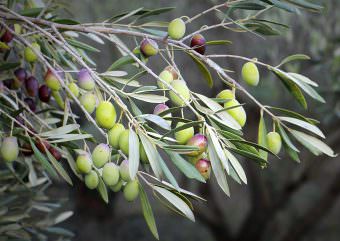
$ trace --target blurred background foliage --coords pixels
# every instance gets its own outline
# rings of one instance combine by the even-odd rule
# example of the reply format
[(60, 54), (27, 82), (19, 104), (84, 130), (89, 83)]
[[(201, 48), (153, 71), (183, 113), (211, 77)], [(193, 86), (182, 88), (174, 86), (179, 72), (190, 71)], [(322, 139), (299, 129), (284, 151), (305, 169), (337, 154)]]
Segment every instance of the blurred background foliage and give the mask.
[[(315, 158), (306, 152), (301, 155), (302, 164), (298, 164), (283, 156), (278, 160), (272, 159), (269, 168), (262, 170), (251, 162), (243, 161), (248, 177), (248, 186), (231, 185), (232, 196), (228, 198), (214, 188), (214, 184), (199, 186), (183, 179), (181, 185), (199, 193), (207, 198), (208, 203), (195, 203), (197, 222), (193, 223), (172, 214), (156, 203), (153, 203), (161, 240), (194, 241), (262, 240), (275, 241), (319, 240), (338, 241), (340, 237), (340, 167), (339, 158), (330, 159), (324, 156)], [(311, 56), (312, 60), (286, 65), (288, 71), (298, 71), (319, 83), (319, 90), (328, 103), (317, 107), (313, 101), (309, 101), (309, 116), (321, 120), (321, 126), (329, 136), (328, 142), (336, 152), (340, 151), (340, 26), (340, 0), (314, 0), (325, 7), (321, 13), (302, 12), (298, 15), (276, 10), (269, 11), (262, 17), (292, 26), (288, 29), (282, 28), (282, 35), (263, 38), (250, 33), (236, 33), (226, 30), (212, 31), (205, 37), (209, 40), (222, 39), (232, 40), (233, 45), (208, 48), (208, 53), (221, 53), (236, 54), (248, 57), (255, 57), (264, 62), (275, 65), (286, 56), (297, 53), (302, 53)], [(88, 191), (79, 183), (76, 190), (65, 185), (55, 186), (54, 191), (70, 199), (69, 206), (74, 209), (74, 215), (65, 225), (76, 233), (76, 240), (116, 240), (132, 241), (153, 240), (138, 209), (139, 203), (128, 205), (118, 197), (111, 197), (112, 201), (107, 207), (95, 192)], [(153, 8), (176, 6), (175, 10), (163, 16), (167, 20), (184, 15), (192, 16), (221, 1), (217, 0), (175, 0), (171, 1), (159, 0), (102, 0), (98, 1), (82, 0), (64, 1), (70, 16), (82, 22), (99, 22), (123, 11), (136, 9), (140, 7)], [(260, 87), (249, 90), (264, 103), (281, 107), (303, 111), (290, 97), (275, 77), (261, 68), (262, 79)], [(209, 96), (214, 96), (226, 86), (217, 81), (213, 89), (209, 89), (192, 62), (186, 56), (177, 55), (178, 65), (190, 87)], [(102, 53), (93, 56), (100, 71), (107, 69), (118, 55), (113, 45), (100, 46)], [(259, 113), (255, 107), (247, 104), (246, 108), (249, 118), (246, 131), (252, 139), (256, 140)], [(225, 60), (219, 62), (227, 68), (234, 71), (233, 76), (240, 79), (241, 61), (232, 59)], [(203, 25), (215, 23), (220, 16), (209, 15), (188, 26), (189, 33)], [(149, 64), (154, 70), (165, 68), (159, 62), (151, 60)], [(249, 14), (245, 11), (234, 11), (233, 16)]]

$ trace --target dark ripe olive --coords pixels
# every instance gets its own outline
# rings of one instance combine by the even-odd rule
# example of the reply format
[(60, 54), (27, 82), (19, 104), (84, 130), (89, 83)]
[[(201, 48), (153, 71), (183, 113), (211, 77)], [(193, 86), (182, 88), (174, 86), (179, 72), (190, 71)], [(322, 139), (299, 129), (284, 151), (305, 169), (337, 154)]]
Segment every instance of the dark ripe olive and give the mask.
[(38, 149), (43, 153), (46, 153), (46, 149), (47, 150), (51, 148), (51, 146), (48, 141), (44, 140), (37, 140), (35, 144)]
[(37, 79), (34, 77), (32, 76), (30, 77), (25, 80), (25, 84), (26, 90), (28, 95), (32, 97), (35, 97), (38, 93), (39, 84)]
[(12, 33), (10, 31), (6, 30), (1, 37), (1, 38), (0, 40), (5, 43), (8, 43), (12, 41), (13, 37)]
[(59, 161), (62, 157), (61, 153), (55, 148), (51, 146), (49, 149), (49, 151), (55, 159)]
[(51, 96), (51, 92), (50, 88), (47, 87), (47, 85), (41, 85), (39, 89), (39, 98), (41, 101), (46, 103), (49, 102)]
[(190, 43), (190, 47), (194, 49), (194, 50), (202, 55), (204, 55), (206, 48), (206, 41), (204, 37), (200, 34), (195, 34), (192, 38)]
[(31, 98), (28, 98), (28, 97), (24, 99), (24, 101), (28, 106), (31, 111), (34, 112), (36, 111), (36, 105), (35, 101)]
[(24, 82), (27, 77), (27, 73), (25, 69), (23, 68), (19, 68), (15, 70), (14, 73), (15, 77), (21, 82)]

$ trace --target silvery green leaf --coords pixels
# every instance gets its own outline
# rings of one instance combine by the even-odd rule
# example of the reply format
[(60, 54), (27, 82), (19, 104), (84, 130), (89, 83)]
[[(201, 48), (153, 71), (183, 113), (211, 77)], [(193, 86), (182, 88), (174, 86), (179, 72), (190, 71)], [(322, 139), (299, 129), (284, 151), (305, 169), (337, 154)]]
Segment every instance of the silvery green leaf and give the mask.
[(153, 213), (152, 208), (149, 201), (146, 193), (141, 185), (139, 185), (140, 195), (141, 204), (142, 208), (143, 215), (148, 226), (150, 230), (154, 236), (158, 241), (159, 237), (155, 220)]
[(79, 129), (80, 125), (78, 124), (70, 124), (65, 126), (64, 126), (54, 129), (50, 131), (45, 131), (47, 132), (40, 133), (40, 136), (47, 137), (52, 136), (56, 137), (55, 136), (66, 134), (78, 129)]
[(325, 136), (320, 129), (316, 126), (302, 120), (290, 117), (286, 117), (280, 116), (278, 118), (283, 121), (286, 122), (290, 123), (305, 129), (323, 138), (325, 138)]
[(183, 174), (187, 177), (191, 179), (195, 179), (201, 182), (205, 183), (205, 181), (201, 174), (199, 173), (195, 167), (183, 158), (177, 153), (171, 152), (172, 151), (167, 151), (165, 152), (169, 155), (170, 159)]
[(294, 130), (290, 130), (290, 131), (297, 140), (314, 154), (317, 155), (323, 153), (331, 157), (333, 157), (337, 156), (331, 148), (326, 144), (318, 139), (314, 137), (299, 131)]
[(300, 80), (300, 81), (304, 82), (309, 85), (311, 85), (315, 87), (316, 87), (320, 86), (318, 84), (307, 77), (303, 75), (297, 73), (293, 73), (289, 72), (288, 74), (293, 77)]
[(225, 122), (227, 126), (233, 129), (240, 130), (241, 128), (241, 127), (237, 121), (229, 115), (227, 111), (224, 111), (220, 112), (219, 111), (224, 108), (219, 104), (207, 97), (203, 95), (199, 94), (196, 93), (196, 96), (206, 105), (213, 111), (213, 112), (219, 112), (215, 114)]
[(62, 166), (54, 157), (50, 152), (49, 150), (46, 150), (46, 153), (48, 158), (56, 170), (63, 179), (72, 186), (73, 184), (71, 179), (68, 174), (64, 169)]
[(128, 94), (130, 97), (146, 102), (150, 103), (154, 103), (158, 104), (159, 103), (163, 103), (169, 100), (168, 99), (168, 98), (164, 96), (157, 95), (151, 94), (139, 94), (132, 93)]
[(170, 130), (171, 128), (170, 124), (165, 120), (161, 117), (157, 115), (151, 114), (146, 114), (138, 116), (139, 117), (140, 117), (149, 121), (161, 127), (166, 130)]
[[(267, 143), (266, 138), (267, 132), (264, 117), (263, 119), (263, 114), (261, 111), (261, 113), (258, 130), (258, 144), (262, 146), (267, 147)], [(268, 152), (267, 152), (263, 150), (259, 150), (259, 154), (263, 159), (267, 160), (268, 156)]]
[(224, 192), (229, 196), (230, 196), (230, 193), (229, 188), (224, 170), (217, 154), (214, 147), (213, 146), (210, 136), (208, 136), (208, 151), (210, 162), (211, 162), (212, 170), (214, 174), (219, 185)]
[(58, 215), (54, 220), (54, 224), (56, 224), (60, 223), (64, 221), (73, 215), (73, 212), (71, 211), (67, 211), (65, 212), (64, 212)]
[(229, 165), (228, 160), (222, 147), (220, 143), (218, 138), (211, 127), (208, 126), (207, 129), (208, 132), (211, 140), (212, 140), (212, 144), (222, 164), (222, 165), (227, 172), (228, 174), (229, 172)]
[(195, 220), (194, 215), (192, 211), (189, 207), (183, 200), (173, 193), (161, 187), (155, 186), (152, 188), (161, 195), (172, 205), (185, 216), (189, 219), (194, 222)]
[(237, 159), (232, 153), (227, 150), (224, 150), (226, 155), (229, 160), (229, 161), (236, 173), (240, 179), (241, 180), (246, 184), (247, 184), (247, 178), (244, 170)]
[(122, 77), (127, 75), (128, 73), (125, 71), (106, 71), (108, 72), (101, 73), (98, 75), (105, 77)]
[(132, 180), (136, 178), (135, 177), (137, 173), (140, 161), (139, 148), (139, 140), (137, 135), (130, 127), (129, 134), (129, 173)]
[(139, 136), (145, 151), (149, 161), (152, 169), (157, 178), (161, 178), (162, 174), (162, 171), (158, 158), (159, 155), (155, 145), (154, 144), (150, 142), (149, 138), (142, 133), (141, 132), (137, 132)]

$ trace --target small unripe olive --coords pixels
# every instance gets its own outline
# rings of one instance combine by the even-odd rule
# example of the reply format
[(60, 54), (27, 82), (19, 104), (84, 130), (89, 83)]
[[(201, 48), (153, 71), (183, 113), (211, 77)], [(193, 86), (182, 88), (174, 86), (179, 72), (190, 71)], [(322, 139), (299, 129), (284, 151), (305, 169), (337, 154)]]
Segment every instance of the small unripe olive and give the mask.
[(111, 151), (110, 146), (104, 143), (101, 143), (95, 147), (92, 153), (92, 160), (95, 167), (100, 168), (104, 166), (111, 158)]
[(96, 96), (92, 93), (91, 92), (87, 92), (79, 98), (79, 100), (81, 104), (89, 114), (93, 113), (96, 107), (97, 100)]
[(78, 83), (79, 87), (85, 90), (93, 90), (95, 86), (95, 82), (90, 73), (87, 69), (81, 69), (78, 73)]
[(235, 96), (232, 90), (226, 89), (222, 91), (216, 96), (216, 98), (229, 100), (234, 99), (235, 99)]
[[(191, 127), (175, 132), (175, 137), (178, 143), (182, 145), (187, 143), (194, 135), (194, 128), (192, 127)], [(181, 126), (185, 124), (181, 122), (178, 122), (176, 126), (176, 128)]]
[(205, 180), (209, 179), (211, 171), (211, 164), (209, 160), (205, 159), (200, 159), (195, 165), (196, 169), (198, 170)]
[(128, 202), (132, 202), (133, 201), (138, 197), (139, 193), (139, 184), (137, 180), (133, 180), (133, 181), (128, 182), (125, 186), (123, 191), (124, 197)]
[(119, 192), (121, 189), (123, 185), (123, 180), (119, 180), (117, 184), (113, 186), (109, 186), (110, 189), (114, 192)]
[(132, 180), (131, 179), (129, 172), (129, 161), (127, 160), (123, 160), (120, 165), (119, 167), (119, 171), (121, 179), (127, 182)]
[(55, 91), (59, 91), (61, 88), (61, 84), (58, 78), (59, 77), (60, 79), (62, 75), (58, 74), (58, 77), (50, 70), (47, 70), (47, 71), (44, 78), (45, 81), (47, 86), (52, 90)]
[(202, 55), (204, 55), (206, 48), (206, 41), (204, 37), (200, 34), (196, 34), (191, 38), (190, 47), (194, 49), (194, 50)]
[(116, 112), (115, 108), (111, 102), (107, 101), (101, 101), (97, 107), (96, 112), (96, 121), (99, 126), (103, 128), (108, 129), (112, 128), (116, 121)]
[[(79, 89), (78, 85), (74, 82), (70, 82), (72, 83), (69, 83), (67, 87), (68, 87), (72, 94), (77, 98), (79, 97)], [(67, 93), (70, 98), (72, 98), (70, 94), (68, 93)]]
[(257, 67), (255, 63), (251, 62), (247, 62), (247, 63), (243, 65), (242, 70), (242, 77), (244, 81), (248, 84), (253, 86), (257, 86), (259, 82), (259, 72)]
[[(24, 50), (24, 56), (26, 61), (29, 62), (34, 62), (36, 61), (38, 57), (35, 53), (30, 47), (26, 47)], [(35, 42), (31, 44), (32, 48), (37, 51), (40, 52), (40, 45), (37, 43)]]
[(51, 92), (50, 88), (47, 87), (47, 85), (41, 85), (39, 88), (39, 98), (41, 101), (46, 103), (49, 102), (51, 96)]
[(85, 176), (85, 184), (87, 187), (88, 188), (92, 190), (96, 188), (97, 188), (97, 187), (99, 183), (99, 178), (97, 173), (93, 170), (92, 170), (87, 174)]
[[(159, 75), (159, 78), (166, 82), (166, 83), (170, 84), (173, 80), (173, 76), (171, 72), (167, 70), (163, 70)], [(162, 89), (168, 88), (167, 86), (160, 81), (158, 79), (157, 83), (158, 87)]]
[(119, 141), (119, 147), (122, 152), (126, 155), (130, 154), (129, 153), (129, 129), (126, 130), (125, 130), (120, 134)]
[[(173, 80), (171, 83), (171, 85), (176, 91), (179, 94), (185, 99), (183, 100), (189, 101), (190, 99), (190, 91), (187, 86), (185, 81), (183, 80)], [(185, 103), (179, 96), (177, 96), (175, 92), (171, 90), (169, 93), (171, 101), (176, 105), (178, 106), (182, 106), (186, 104)]]
[(173, 66), (168, 66), (163, 70), (166, 70), (170, 72), (172, 74), (173, 80), (175, 80), (179, 78), (178, 72), (176, 70)]
[(107, 186), (113, 186), (117, 184), (119, 180), (119, 167), (115, 164), (111, 162), (110, 163), (106, 163), (103, 168), (102, 173), (103, 180)]
[(266, 137), (268, 148), (271, 151), (275, 154), (278, 154), (280, 152), (282, 144), (281, 137), (277, 132), (269, 132)]
[(191, 138), (187, 143), (188, 146), (194, 146), (199, 148), (199, 150), (190, 152), (191, 153), (187, 153), (188, 156), (197, 156), (201, 154), (206, 151), (208, 143), (207, 140), (206, 136), (205, 136), (201, 134), (197, 134)]
[(186, 27), (185, 23), (184, 22), (181, 18), (176, 18), (169, 23), (168, 28), (168, 34), (171, 38), (176, 40), (180, 39), (185, 35)]
[(76, 160), (76, 166), (80, 173), (86, 174), (90, 172), (92, 168), (92, 162), (89, 154), (79, 154)]
[(159, 50), (158, 48), (158, 44), (153, 40), (152, 39), (144, 38), (141, 43), (140, 46), (140, 50), (142, 54), (146, 57), (148, 57), (153, 56), (157, 54)]
[(140, 158), (140, 159), (143, 164), (148, 164), (149, 162), (147, 155), (144, 148), (143, 144), (140, 142), (139, 146)]
[(226, 108), (231, 108), (226, 111), (241, 125), (239, 126), (243, 127), (245, 125), (246, 121), (246, 113), (243, 107), (241, 106), (233, 108), (232, 107), (240, 105), (240, 103), (235, 99), (233, 99), (228, 101), (224, 104), (225, 109)]
[(125, 130), (124, 126), (120, 123), (115, 123), (112, 128), (109, 130), (108, 135), (109, 144), (116, 149), (120, 148), (119, 147), (119, 141), (121, 133)]
[(3, 139), (0, 150), (1, 156), (5, 162), (11, 162), (17, 159), (19, 154), (19, 149), (18, 142), (16, 137), (10, 136), (12, 137), (7, 137)]

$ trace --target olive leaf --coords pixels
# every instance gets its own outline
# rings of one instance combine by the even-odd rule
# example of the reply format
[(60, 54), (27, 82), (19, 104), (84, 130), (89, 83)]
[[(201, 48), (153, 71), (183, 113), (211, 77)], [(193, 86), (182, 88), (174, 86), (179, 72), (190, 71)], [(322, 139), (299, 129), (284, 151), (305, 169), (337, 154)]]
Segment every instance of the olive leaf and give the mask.
[(133, 130), (131, 127), (129, 130), (129, 174), (132, 180), (134, 180), (137, 173), (140, 161), (140, 156), (139, 151), (140, 153), (139, 146), (139, 140), (137, 135)]
[(141, 205), (144, 218), (151, 232), (157, 240), (159, 240), (159, 236), (152, 208), (149, 201), (146, 193), (145, 192), (143, 187), (139, 183), (139, 189)]

